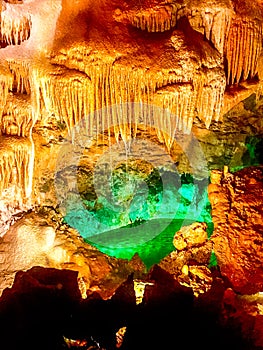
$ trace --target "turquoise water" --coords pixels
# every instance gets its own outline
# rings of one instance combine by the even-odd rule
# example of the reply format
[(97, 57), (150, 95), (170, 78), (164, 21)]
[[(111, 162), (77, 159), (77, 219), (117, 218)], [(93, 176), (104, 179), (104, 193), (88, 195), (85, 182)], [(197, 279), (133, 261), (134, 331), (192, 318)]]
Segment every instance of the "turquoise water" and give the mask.
[[(93, 244), (101, 251), (110, 256), (114, 256), (118, 258), (130, 259), (137, 253), (145, 264), (148, 269), (154, 264), (157, 263), (175, 249), (172, 242), (175, 233), (181, 229), (182, 225), (189, 225), (195, 221), (172, 219), (174, 220), (162, 219), (154, 219), (148, 221), (146, 225), (141, 228), (139, 224), (136, 228), (138, 235), (146, 236), (148, 232), (152, 233), (153, 231), (160, 232), (156, 237), (142, 244), (121, 247), (120, 245), (115, 246), (113, 245), (109, 246), (107, 242), (112, 242), (114, 237), (119, 242), (122, 236), (127, 237), (126, 229), (130, 230), (130, 226), (113, 230), (103, 233), (96, 238), (96, 243), (91, 242), (87, 239), (86, 241)], [(208, 235), (210, 236), (213, 230), (213, 224), (209, 222), (208, 229)], [(129, 240), (133, 240), (132, 235)], [(211, 259), (212, 262), (216, 261)]]
[(172, 242), (175, 234), (181, 227), (197, 221), (207, 223), (209, 237), (214, 229), (211, 216), (211, 208), (207, 192), (208, 180), (196, 180), (189, 174), (182, 175), (167, 173), (161, 175), (154, 170), (146, 177), (120, 173), (112, 179), (111, 194), (101, 195), (93, 200), (82, 198), (81, 202), (75, 202), (69, 199), (67, 205), (67, 212), (65, 218), (66, 223), (77, 229), (85, 240), (110, 256), (114, 256), (118, 258), (131, 259), (136, 252), (148, 267), (157, 263), (174, 249)]

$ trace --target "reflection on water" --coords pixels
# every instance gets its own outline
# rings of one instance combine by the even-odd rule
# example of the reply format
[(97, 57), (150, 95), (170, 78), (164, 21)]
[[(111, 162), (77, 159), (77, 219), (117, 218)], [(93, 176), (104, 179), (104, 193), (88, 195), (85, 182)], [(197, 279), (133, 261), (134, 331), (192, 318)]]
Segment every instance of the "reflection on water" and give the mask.
[[(171, 220), (167, 219), (153, 219), (144, 224), (131, 227), (133, 225), (123, 228), (121, 228), (105, 232), (96, 237), (96, 243), (92, 242), (98, 249), (108, 255), (118, 257), (116, 258), (131, 259), (136, 252), (143, 261), (148, 269), (154, 264), (157, 263), (175, 249), (173, 245), (173, 238), (176, 232), (180, 230), (182, 226), (187, 226), (194, 222), (194, 220), (181, 220), (175, 219)], [(152, 239), (142, 244), (134, 245), (134, 235), (127, 236), (127, 232), (132, 228), (136, 232), (137, 236), (143, 236), (157, 232), (161, 232)], [(210, 221), (207, 231), (209, 237), (213, 230), (213, 225)], [(125, 237), (125, 245), (123, 248), (117, 241), (123, 237)], [(111, 244), (109, 247), (109, 240)], [(130, 240), (130, 247), (129, 244), (129, 238)], [(116, 243), (116, 246), (112, 242)]]

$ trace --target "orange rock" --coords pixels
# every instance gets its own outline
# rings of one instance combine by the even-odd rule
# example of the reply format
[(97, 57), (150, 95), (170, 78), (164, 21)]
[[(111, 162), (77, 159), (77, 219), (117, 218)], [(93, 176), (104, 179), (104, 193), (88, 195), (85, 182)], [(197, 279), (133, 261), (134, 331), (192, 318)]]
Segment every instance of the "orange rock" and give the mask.
[(209, 186), (209, 196), (212, 207), (212, 216), (215, 221), (216, 225), (213, 235), (211, 237), (214, 249), (222, 275), (228, 279), (234, 290), (246, 294), (259, 292), (263, 290), (263, 248), (262, 224), (263, 210), (262, 202), (263, 194), (263, 169), (260, 167), (251, 167), (239, 171), (233, 174), (229, 182), (229, 178), (223, 178), (220, 189), (220, 198), (225, 199), (221, 201), (213, 193)]

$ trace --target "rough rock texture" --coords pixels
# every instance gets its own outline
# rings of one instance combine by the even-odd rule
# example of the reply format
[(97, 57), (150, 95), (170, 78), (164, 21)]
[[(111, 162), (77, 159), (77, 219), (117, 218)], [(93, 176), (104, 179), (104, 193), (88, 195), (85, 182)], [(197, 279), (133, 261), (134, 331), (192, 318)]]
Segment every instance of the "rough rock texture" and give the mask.
[(197, 296), (202, 293), (207, 292), (211, 287), (213, 278), (210, 269), (208, 268), (212, 251), (212, 243), (207, 236), (207, 225), (204, 223), (195, 223), (191, 225), (183, 228), (175, 234), (173, 242), (175, 250), (159, 262), (159, 266), (170, 273), (178, 281), (183, 285), (187, 286), (193, 290), (195, 295)]
[(200, 245), (204, 244), (207, 240), (207, 234), (206, 229), (207, 227), (205, 223), (196, 223), (188, 227), (184, 227), (174, 236), (173, 243), (174, 247), (178, 250), (182, 250), (187, 247), (190, 248)]
[[(147, 290), (142, 304), (136, 306), (132, 275), (128, 277), (117, 289), (115, 294), (108, 300), (104, 300), (95, 292), (83, 301), (77, 287), (77, 273), (69, 270), (60, 270), (35, 267), (26, 272), (17, 273), (13, 287), (5, 291), (0, 300), (1, 347), (13, 350), (22, 347), (29, 349), (63, 349), (67, 348), (78, 349), (118, 349), (118, 335), (121, 329), (126, 329), (122, 342), (121, 349), (143, 349), (147, 348), (156, 349), (173, 347), (175, 341), (174, 336), (176, 331), (177, 336), (186, 339), (184, 348), (189, 350), (196, 346), (206, 350), (210, 349), (212, 344), (215, 349), (221, 349), (229, 346), (243, 350), (257, 349), (242, 336), (241, 332), (233, 325), (226, 326), (220, 321), (220, 304), (224, 295), (221, 289), (213, 290), (212, 294), (201, 300), (195, 300), (190, 289), (182, 286), (168, 273), (156, 265), (145, 278), (153, 283)], [(219, 305), (216, 310), (212, 305)]]
[[(22, 166), (26, 179), (25, 183), (18, 182), (15, 190), (21, 193), (27, 189), (28, 196), (18, 195), (20, 211), (24, 211), (24, 206), (32, 206), (44, 201), (52, 205), (56, 199), (44, 190), (42, 185), (53, 181), (57, 157), (61, 142), (68, 132), (84, 117), (82, 127), (86, 130), (88, 137), (96, 138), (101, 131), (105, 131), (102, 144), (114, 139), (128, 141), (137, 134), (139, 124), (154, 127), (159, 142), (167, 148), (176, 161), (178, 149), (175, 145), (173, 137), (175, 132), (190, 133), (194, 120), (199, 120), (208, 128), (213, 121), (217, 121), (236, 104), (254, 92), (261, 96), (260, 56), (262, 37), (262, 4), (258, 1), (252, 4), (248, 1), (198, 1), (151, 1), (121, 3), (117, 1), (102, 1), (96, 4), (80, 1), (74, 5), (69, 1), (46, 1), (2, 2), (1, 18), (1, 35), (4, 48), (0, 51), (1, 71), (1, 111), (0, 126), (4, 144), (10, 144), (9, 137), (28, 137), (35, 147), (31, 154), (31, 169), (24, 162)], [(10, 169), (13, 161), (7, 150), (4, 156), (8, 164), (4, 164), (0, 187), (11, 196)], [(134, 111), (130, 108), (123, 108), (121, 112), (112, 106), (128, 102), (137, 104)], [(7, 200), (3, 200), (2, 212), (7, 212)], [(229, 94), (228, 89), (234, 82), (236, 86)], [(254, 80), (254, 84), (247, 86), (244, 82)], [(161, 109), (151, 109), (150, 105), (154, 105)], [(187, 167), (182, 160), (182, 170)], [(101, 113), (93, 113), (105, 107)], [(50, 21), (45, 21), (48, 12)], [(13, 209), (16, 203), (9, 203)], [(206, 132), (201, 130), (203, 139)]]
[[(22, 336), (19, 314), (27, 314), (23, 306), (24, 297), (30, 310), (32, 306), (27, 298), (30, 287), (36, 287), (38, 295), (53, 297), (49, 311), (63, 293), (59, 280), (64, 270), (74, 271), (82, 297), (89, 297), (74, 315), (74, 333), (60, 334), (59, 345), (78, 347), (113, 348), (116, 332), (130, 323), (122, 343), (123, 349), (146, 348), (170, 348), (171, 334), (174, 342), (174, 325), (168, 321), (167, 309), (177, 316), (176, 330), (189, 340), (189, 348), (196, 346), (197, 339), (205, 339), (200, 347), (210, 349), (216, 337), (222, 348), (250, 349), (246, 343), (222, 336), (222, 329), (204, 333), (206, 319), (186, 312), (193, 295), (202, 307), (219, 305), (215, 311), (221, 315), (225, 309), (226, 324), (234, 316), (247, 338), (253, 339), (254, 346), (262, 346), (262, 321), (260, 296), (256, 295), (257, 309), (245, 294), (258, 293), (263, 289), (262, 248), (262, 168), (252, 168), (233, 174), (225, 170), (262, 163), (263, 65), (262, 45), (263, 5), (261, 0), (168, 0), (114, 1), (30, 0), (0, 0), (0, 291), (12, 286), (16, 274), (14, 288), (19, 296), (12, 299), (12, 290), (4, 292), (6, 298), (22, 306), (15, 310), (8, 304), (17, 319), (18, 334)], [(207, 238), (205, 223), (197, 223), (180, 231), (174, 238), (175, 250), (145, 277), (145, 267), (137, 256), (130, 262), (109, 257), (84, 242), (78, 233), (62, 222), (61, 198), (57, 193), (56, 174), (65, 174), (62, 195), (88, 196), (93, 185), (91, 178), (97, 159), (109, 156), (107, 165), (112, 166), (111, 157), (128, 156), (133, 140), (145, 140), (138, 153), (143, 158), (147, 155), (146, 172), (168, 155), (180, 173), (196, 171), (199, 179), (207, 176), (207, 170), (213, 170), (209, 190), (215, 231), (211, 239)], [(82, 324), (83, 318), (92, 327), (87, 311), (102, 310), (107, 300), (115, 297), (135, 303), (133, 284), (136, 277), (145, 285), (145, 297), (132, 317), (124, 318), (105, 331), (103, 342), (86, 334)], [(45, 337), (51, 328), (41, 321), (34, 340), (25, 337), (21, 343), (16, 338), (12, 347), (40, 348), (34, 342)], [(20, 274), (37, 265), (58, 270), (47, 272), (58, 280), (58, 284), (39, 281), (32, 271)], [(10, 348), (12, 316), (9, 317), (5, 347)], [(112, 306), (110, 302), (103, 320), (107, 324), (112, 318)], [(145, 333), (145, 324), (150, 341), (139, 341), (134, 335)], [(217, 256), (218, 267), (212, 269), (209, 265), (212, 252)], [(93, 312), (97, 333), (102, 316)], [(197, 140), (202, 152), (194, 152), (192, 140)], [(131, 273), (124, 291), (118, 289)], [(77, 170), (86, 173), (80, 181)], [(44, 349), (56, 347), (47, 341)], [(189, 332), (189, 319), (193, 321), (193, 330)], [(150, 308), (159, 301), (158, 310)], [(66, 140), (72, 148), (63, 148)], [(59, 341), (52, 331), (52, 341)], [(154, 152), (152, 143), (159, 146)], [(68, 339), (63, 344), (62, 334)], [(39, 330), (43, 324), (46, 333)], [(118, 152), (106, 153), (113, 148)], [(24, 325), (33, 325), (31, 320)], [(211, 302), (205, 303), (206, 296)]]
[(263, 303), (262, 294), (246, 295), (243, 296), (235, 293), (231, 288), (225, 289), (224, 295), (222, 301), (222, 319), (224, 324), (227, 325), (235, 324), (235, 327), (240, 329), (245, 338), (250, 339), (250, 342), (257, 348), (261, 349), (263, 346)]
[(221, 273), (227, 278), (236, 292), (240, 292), (244, 294), (251, 294), (259, 292), (263, 290), (263, 268), (262, 264), (263, 254), (262, 217), (263, 209), (262, 204), (263, 182), (263, 171), (261, 167), (246, 168), (235, 173), (223, 172), (212, 172), (209, 188), (209, 196), (212, 207), (212, 213), (215, 229), (211, 239), (213, 243), (213, 248), (217, 258)]
[(83, 241), (82, 237), (73, 229), (60, 223), (61, 218), (54, 211), (46, 210), (46, 212), (28, 214), (14, 224), (1, 240), (0, 265), (1, 269), (0, 286), (1, 286), (0, 293), (6, 288), (12, 286), (16, 272), (23, 270), (27, 270), (35, 266), (39, 266), (60, 269), (68, 269), (79, 272), (78, 277), (79, 287), (84, 298), (91, 293), (95, 291), (99, 293), (103, 298), (108, 298), (114, 293), (116, 289), (131, 272), (135, 273), (138, 277), (145, 272), (145, 267), (138, 257), (130, 261), (113, 258), (107, 256)]

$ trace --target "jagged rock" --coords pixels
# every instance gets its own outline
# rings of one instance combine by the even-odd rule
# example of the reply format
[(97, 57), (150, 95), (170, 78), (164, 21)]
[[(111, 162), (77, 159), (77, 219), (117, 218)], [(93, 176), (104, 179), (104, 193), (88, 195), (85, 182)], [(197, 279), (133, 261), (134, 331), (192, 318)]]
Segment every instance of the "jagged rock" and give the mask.
[(41, 349), (49, 348), (52, 349), (58, 348), (59, 344), (62, 345), (63, 337), (63, 330), (70, 320), (70, 316), (81, 298), (77, 281), (77, 272), (65, 270), (47, 269), (39, 267), (35, 267), (28, 271), (17, 273), (12, 289), (6, 289), (0, 299), (0, 323), (2, 331), (1, 346), (6, 349), (16, 349), (21, 345), (25, 346), (29, 349), (34, 349), (36, 346)]
[(191, 288), (193, 291), (195, 296), (197, 297), (201, 294), (205, 293), (210, 290), (212, 283), (213, 279), (212, 274), (209, 268), (207, 266), (189, 265), (191, 266), (185, 265), (184, 266), (182, 270), (182, 274), (178, 276), (178, 280), (181, 284)]
[(58, 227), (59, 217), (54, 223), (54, 217), (48, 211), (41, 214), (32, 213), (25, 216), (14, 224), (4, 236), (1, 240), (1, 251), (0, 255), (1, 261), (1, 292), (6, 288), (12, 286), (16, 272), (20, 270), (27, 270), (36, 265), (46, 267), (50, 267), (60, 269), (68, 269), (79, 272), (78, 279), (80, 289), (84, 298), (96, 290), (103, 298), (107, 298), (111, 297), (119, 286), (131, 272), (142, 274), (146, 267), (139, 261), (138, 257), (131, 261), (123, 260), (107, 256), (83, 241), (82, 237), (74, 230), (66, 227)]
[(213, 248), (217, 258), (221, 273), (228, 279), (235, 291), (245, 294), (250, 294), (262, 291), (263, 285), (263, 270), (262, 266), (263, 252), (262, 248), (263, 238), (261, 233), (262, 213), (263, 171), (261, 167), (249, 167), (234, 173), (227, 172), (223, 173), (218, 172), (212, 173), (211, 180), (211, 185), (209, 185), (209, 196), (212, 207), (212, 213), (215, 229), (211, 239), (213, 243)]
[(207, 241), (208, 237), (206, 229), (207, 229), (207, 224), (205, 223), (195, 223), (191, 225), (183, 227), (183, 228), (176, 233), (173, 240), (173, 244), (176, 249), (180, 251), (186, 248), (190, 248), (204, 244)]
[(224, 296), (222, 302), (222, 322), (226, 325), (231, 325), (235, 324), (235, 328), (240, 330), (251, 346), (259, 349), (263, 349), (263, 331), (262, 324), (263, 320), (262, 305), (263, 300), (261, 294), (247, 295), (240, 295), (236, 293), (230, 288), (225, 290)]
[(193, 301), (193, 293), (191, 289), (182, 285), (175, 279), (174, 279), (172, 274), (168, 271), (167, 271), (162, 267), (158, 265), (154, 265), (145, 277), (145, 281), (151, 282), (151, 284), (146, 285), (144, 294), (143, 303), (144, 305), (158, 304), (158, 302), (162, 302), (163, 300), (167, 300), (171, 298), (176, 297), (176, 295), (182, 295), (182, 297)]
[[(175, 0), (109, 1), (35, 0), (25, 1), (7, 0), (0, 3), (0, 39), (0, 233), (1, 237), (0, 266), (0, 290), (12, 286), (16, 272), (38, 266), (78, 271), (78, 286), (87, 305), (97, 292), (99, 308), (120, 292), (119, 287), (133, 272), (146, 285), (144, 302), (150, 307), (151, 301), (168, 297), (165, 310), (158, 309), (156, 326), (149, 316), (139, 319), (139, 331), (136, 324), (136, 315), (127, 330), (128, 340), (123, 339), (123, 349), (138, 348), (133, 331), (144, 332), (143, 321), (149, 321), (148, 334), (159, 335), (157, 324), (162, 328), (162, 337), (167, 329), (173, 331), (165, 313), (171, 301), (175, 315), (180, 293), (176, 302), (170, 297), (178, 286), (187, 285), (187, 291), (201, 297), (210, 293), (214, 282), (213, 272), (207, 267), (213, 248), (224, 280), (238, 293), (250, 293), (262, 290), (262, 239), (261, 234), (262, 208), (262, 176), (257, 172), (230, 174), (212, 173), (209, 194), (213, 207), (214, 234), (211, 240), (206, 240), (205, 231), (183, 229), (174, 240), (176, 250), (160, 262), (152, 276), (157, 275), (155, 282), (144, 280), (145, 267), (137, 255), (130, 262), (108, 257), (83, 241), (76, 231), (62, 224), (60, 215), (36, 215), (37, 209), (45, 205), (63, 210), (61, 205), (68, 194), (73, 200), (72, 205), (91, 188), (84, 177), (80, 180), (76, 171), (79, 167), (92, 174), (96, 161), (114, 145), (124, 145), (121, 152), (127, 156), (131, 142), (139, 137), (146, 140), (147, 154), (151, 152), (150, 140), (158, 145), (177, 164), (180, 172), (187, 172), (197, 168), (203, 177), (203, 168), (222, 169), (226, 163), (233, 168), (257, 161), (256, 157), (246, 163), (247, 137), (262, 137), (262, 34), (263, 30), (262, 1), (238, 0)], [(199, 157), (191, 148), (191, 140), (197, 138), (206, 157)], [(178, 330), (189, 336), (187, 319), (181, 312), (184, 325), (178, 317)], [(262, 319), (258, 316), (253, 324), (260, 345)], [(122, 297), (134, 301), (132, 281), (128, 281), (127, 293), (123, 292)], [(109, 335), (109, 344), (113, 344), (115, 333), (127, 324), (116, 324)], [(67, 185), (55, 181), (63, 170), (69, 173)], [(194, 327), (191, 348), (204, 331)], [(205, 341), (210, 336), (203, 348), (210, 348), (214, 341), (212, 336), (204, 334)], [(148, 161), (163, 158), (158, 150)], [(72, 146), (63, 153), (64, 140)], [(192, 163), (187, 159), (187, 152), (195, 155)], [(101, 346), (87, 341), (83, 346)], [(29, 210), (34, 210), (30, 215), (23, 215)], [(98, 325), (102, 315), (96, 315)], [(55, 191), (60, 188), (62, 197)], [(108, 314), (104, 322), (111, 320)], [(164, 347), (160, 340), (158, 348)], [(218, 340), (221, 333), (215, 333)], [(22, 345), (15, 343), (16, 349)]]
[(20, 346), (25, 346), (29, 349), (34, 349), (36, 345), (41, 349), (63, 349), (65, 345), (80, 346), (97, 346), (94, 348), (115, 348), (116, 338), (116, 333), (132, 315), (136, 306), (132, 275), (117, 288), (115, 293), (110, 300), (104, 301), (99, 294), (94, 293), (84, 300), (81, 296), (78, 286), (78, 272), (69, 270), (60, 270), (51, 268), (35, 267), (27, 271), (17, 273), (12, 288), (5, 289), (0, 299), (0, 325), (3, 333), (1, 340), (1, 346), (10, 349), (16, 349)]
[(173, 243), (176, 249), (160, 261), (159, 266), (171, 274), (178, 281), (182, 284), (192, 289), (195, 295), (206, 292), (210, 289), (212, 282), (212, 274), (208, 267), (212, 251), (212, 243), (208, 238), (206, 230), (208, 226), (204, 223), (193, 223), (192, 225), (184, 227), (175, 234), (173, 241)]

